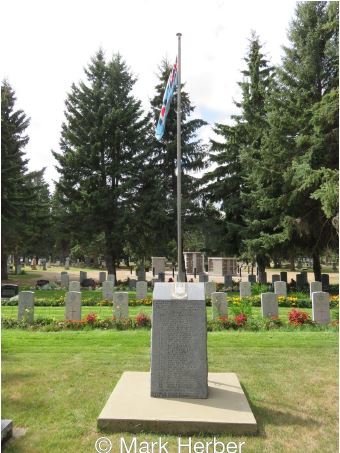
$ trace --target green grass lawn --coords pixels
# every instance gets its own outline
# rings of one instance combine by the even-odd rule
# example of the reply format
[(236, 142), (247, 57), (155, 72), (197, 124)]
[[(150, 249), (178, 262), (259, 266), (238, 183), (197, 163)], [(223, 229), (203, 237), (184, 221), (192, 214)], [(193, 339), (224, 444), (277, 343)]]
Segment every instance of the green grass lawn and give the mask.
[[(65, 311), (65, 307), (40, 307), (36, 306), (34, 309), (35, 318), (41, 317), (62, 320), (64, 319)], [(112, 307), (104, 306), (82, 306), (82, 317), (84, 317), (90, 313), (96, 313), (101, 318), (105, 318), (112, 317), (113, 313)], [(1, 317), (8, 319), (16, 319), (18, 312), (18, 306), (3, 306), (1, 309)], [(152, 306), (137, 306), (133, 307), (129, 307), (129, 316), (133, 317), (142, 312), (151, 316), (152, 310)], [(279, 307), (279, 316), (284, 320), (288, 320), (288, 314), (291, 310), (291, 308), (283, 307)], [(252, 310), (253, 315), (257, 316), (261, 316), (261, 307), (253, 307)], [(212, 308), (207, 306), (207, 313), (208, 319), (212, 319)], [(312, 317), (312, 310), (308, 308), (304, 308), (300, 310), (307, 312)]]
[[(145, 330), (131, 331), (93, 331), (45, 333), (14, 330), (2, 330), (2, 418), (12, 418), (15, 426), (27, 429), (25, 436), (10, 441), (5, 448), (7, 453), (62, 453), (95, 452), (94, 443), (101, 434), (97, 432), (96, 420), (113, 388), (124, 371), (149, 371), (150, 332)], [(330, 332), (281, 332), (273, 331), (256, 333), (227, 331), (208, 333), (209, 370), (213, 372), (235, 372), (243, 385), (259, 425), (259, 434), (255, 436), (217, 436), (221, 442), (244, 441), (243, 453), (269, 453), (338, 451), (338, 361), (338, 334)], [(163, 441), (169, 441), (169, 453), (177, 453), (176, 446), (177, 439), (172, 436), (163, 436)], [(113, 444), (113, 451), (117, 453), (120, 434), (108, 436)], [(140, 441), (158, 440), (158, 435), (145, 434), (137, 436)], [(212, 439), (202, 435), (193, 437), (193, 441)], [(131, 439), (132, 435), (122, 433), (127, 441)]]

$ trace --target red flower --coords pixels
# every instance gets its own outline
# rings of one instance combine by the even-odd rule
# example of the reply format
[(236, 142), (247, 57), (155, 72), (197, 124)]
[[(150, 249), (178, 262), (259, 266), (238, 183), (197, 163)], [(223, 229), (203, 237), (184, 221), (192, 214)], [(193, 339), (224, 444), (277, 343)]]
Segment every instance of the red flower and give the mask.
[(307, 312), (305, 312), (298, 310), (294, 309), (290, 311), (288, 315), (289, 323), (295, 325), (302, 325), (306, 323), (310, 322), (310, 317)]
[(238, 314), (240, 315), (235, 316), (235, 320), (236, 322), (239, 326), (243, 326), (246, 323), (247, 319), (247, 315), (243, 313)]
[(86, 323), (91, 324), (95, 323), (97, 319), (97, 315), (94, 313), (90, 313), (86, 316), (85, 321)]

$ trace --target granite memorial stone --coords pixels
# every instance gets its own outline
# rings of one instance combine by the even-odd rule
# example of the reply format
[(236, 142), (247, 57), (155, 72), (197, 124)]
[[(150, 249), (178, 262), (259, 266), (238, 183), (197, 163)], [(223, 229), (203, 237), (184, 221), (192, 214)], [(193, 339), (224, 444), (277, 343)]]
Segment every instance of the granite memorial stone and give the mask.
[(322, 291), (327, 292), (329, 291), (329, 274), (323, 274), (321, 275)]
[(320, 291), (321, 292), (312, 292), (312, 317), (313, 321), (319, 324), (329, 324), (331, 320), (330, 317), (330, 302), (329, 293)]
[(66, 293), (65, 304), (65, 320), (76, 321), (80, 321), (81, 319), (81, 293), (78, 291), (70, 291)]
[(143, 281), (138, 281), (136, 284), (136, 299), (145, 299), (147, 296), (147, 282)]
[(322, 283), (317, 281), (315, 281), (310, 283), (310, 299), (312, 299), (312, 293), (315, 292), (322, 292)]
[(278, 295), (270, 292), (266, 292), (268, 293), (262, 293), (261, 296), (261, 308), (262, 316), (265, 317), (277, 317), (278, 315)]
[(211, 296), (212, 306), (212, 319), (215, 320), (220, 317), (224, 317), (228, 316), (228, 312), (227, 295), (225, 292), (213, 292)]
[[(162, 398), (208, 398), (207, 335), (206, 320), (205, 288), (202, 283), (179, 284), (171, 283), (156, 283), (153, 296), (152, 333), (151, 372), (151, 396)], [(175, 287), (182, 289), (176, 293)]]
[(287, 297), (287, 283), (284, 281), (275, 281), (274, 284), (274, 291), (277, 296), (280, 296)]
[(208, 281), (204, 283), (205, 287), (205, 294), (206, 298), (211, 298), (211, 294), (214, 292), (216, 292), (216, 283), (214, 282), (210, 282)]
[(102, 284), (102, 296), (104, 300), (107, 300), (112, 301), (113, 299), (114, 289), (114, 285), (112, 281), (104, 281)]
[(128, 317), (128, 292), (115, 292), (113, 295), (113, 314), (116, 319), (127, 319)]
[(285, 271), (281, 271), (280, 274), (280, 281), (283, 281), (287, 283), (287, 272)]
[(240, 282), (239, 288), (240, 292), (240, 298), (246, 297), (250, 297), (251, 295), (251, 283), (249, 282)]
[(22, 291), (19, 293), (18, 310), (18, 321), (25, 321), (29, 323), (33, 323), (34, 319), (34, 292), (30, 291)]

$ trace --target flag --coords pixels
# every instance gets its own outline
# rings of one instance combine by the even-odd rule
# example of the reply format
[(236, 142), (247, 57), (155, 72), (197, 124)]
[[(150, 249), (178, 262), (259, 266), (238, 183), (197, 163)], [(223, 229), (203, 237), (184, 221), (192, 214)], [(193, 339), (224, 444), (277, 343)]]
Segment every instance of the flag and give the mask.
[(164, 134), (166, 118), (170, 107), (171, 101), (175, 88), (177, 84), (177, 58), (173, 67), (168, 80), (163, 98), (162, 107), (160, 112), (160, 116), (157, 124), (156, 129), (155, 135), (158, 140), (161, 140)]

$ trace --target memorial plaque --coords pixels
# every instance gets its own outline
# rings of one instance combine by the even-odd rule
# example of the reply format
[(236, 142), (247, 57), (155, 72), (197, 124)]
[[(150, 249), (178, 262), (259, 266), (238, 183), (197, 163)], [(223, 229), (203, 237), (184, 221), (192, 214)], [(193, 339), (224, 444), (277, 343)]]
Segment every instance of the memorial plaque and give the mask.
[(184, 284), (187, 292), (181, 299), (174, 298), (175, 283), (156, 283), (153, 296), (152, 335), (151, 362), (151, 396), (162, 398), (208, 398), (207, 338), (206, 321), (205, 288), (203, 284), (197, 283)]
[(213, 292), (211, 296), (212, 306), (212, 319), (214, 320), (220, 317), (225, 317), (229, 314), (228, 313), (227, 294), (223, 292)]
[(274, 284), (274, 291), (278, 296), (282, 296), (287, 297), (287, 283), (284, 281), (275, 281)]
[(278, 297), (276, 294), (268, 292), (269, 293), (262, 293), (261, 296), (261, 308), (262, 316), (265, 317), (277, 317), (278, 315)]
[(312, 299), (312, 293), (315, 292), (322, 292), (322, 283), (317, 281), (315, 281), (310, 283), (310, 299)]
[(329, 324), (331, 320), (330, 317), (330, 302), (329, 293), (320, 291), (321, 292), (312, 292), (312, 318), (314, 322), (321, 324)]
[(67, 293), (66, 292), (65, 305), (65, 320), (81, 321), (81, 293), (76, 291), (71, 291)]
[(251, 283), (247, 282), (240, 282), (239, 288), (240, 290), (240, 298), (246, 297), (250, 297), (251, 295)]

